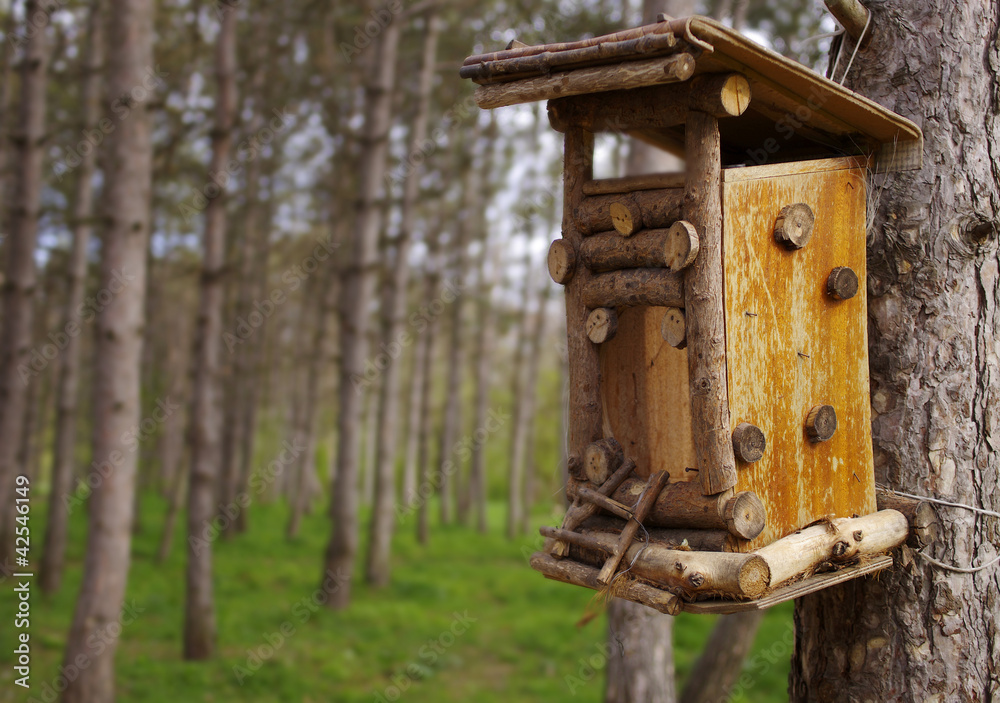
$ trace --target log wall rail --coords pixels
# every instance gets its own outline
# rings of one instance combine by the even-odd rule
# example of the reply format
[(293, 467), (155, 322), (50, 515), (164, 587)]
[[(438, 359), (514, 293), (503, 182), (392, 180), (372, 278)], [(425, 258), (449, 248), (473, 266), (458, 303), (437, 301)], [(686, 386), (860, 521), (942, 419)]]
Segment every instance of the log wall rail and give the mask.
[(649, 268), (640, 268), (614, 271), (590, 276), (588, 280), (579, 284), (582, 302), (589, 308), (606, 308), (644, 306), (665, 307), (684, 307), (685, 298), (683, 276), (665, 269)]
[(721, 176), (721, 147), (717, 117), (692, 110), (688, 116), (685, 135), (688, 173), (684, 197), (684, 219), (696, 226), (701, 250), (685, 277), (685, 305), (674, 307), (685, 307), (688, 350), (689, 378), (693, 438), (702, 490), (705, 495), (713, 495), (731, 488), (737, 483), (736, 464), (731, 439), (727, 381), (723, 290)]
[(681, 218), (684, 190), (680, 188), (646, 190), (629, 193), (591, 196), (582, 197), (574, 206), (572, 212), (580, 233), (585, 236), (603, 232), (609, 232), (615, 229), (611, 214), (611, 205), (628, 201), (636, 205), (641, 216), (642, 228), (651, 229), (668, 227)]

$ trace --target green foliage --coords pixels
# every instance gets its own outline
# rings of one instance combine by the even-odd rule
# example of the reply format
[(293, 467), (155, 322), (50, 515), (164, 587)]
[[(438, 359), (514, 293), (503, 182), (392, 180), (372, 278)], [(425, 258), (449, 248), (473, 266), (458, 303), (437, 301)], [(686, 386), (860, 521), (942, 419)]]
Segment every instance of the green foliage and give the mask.
[[(213, 662), (187, 663), (180, 660), (185, 560), (183, 518), (179, 523), (175, 549), (165, 565), (157, 566), (154, 558), (165, 505), (158, 497), (148, 493), (141, 502), (147, 528), (136, 538), (126, 601), (138, 613), (134, 622), (125, 626), (117, 657), (118, 700), (134, 703), (249, 701), (259, 702), (328, 701), (367, 703), (391, 698), (393, 684), (407, 689), (399, 699), (413, 703), (601, 700), (606, 629), (601, 618), (580, 629), (575, 625), (589, 605), (589, 592), (542, 579), (527, 567), (526, 558), (537, 546), (534, 538), (511, 544), (500, 536), (505, 505), (491, 503), (492, 534), (482, 537), (462, 528), (434, 526), (431, 544), (424, 549), (414, 541), (412, 524), (404, 525), (396, 540), (393, 584), (381, 592), (355, 584), (355, 602), (347, 612), (334, 613), (314, 604), (328, 523), (320, 512), (305, 519), (301, 538), (288, 544), (283, 538), (286, 507), (280, 504), (254, 506), (249, 533), (234, 540), (216, 542), (216, 585), (220, 654)], [(73, 512), (67, 576), (60, 593), (49, 602), (36, 592), (32, 601), (32, 695), (41, 698), (57, 674), (79, 584), (85, 532), (84, 509)], [(761, 630), (740, 701), (785, 701), (791, 621), (789, 606), (770, 612)], [(678, 677), (685, 677), (709, 633), (711, 617), (682, 615), (675, 626)], [(13, 683), (11, 647), (0, 650), (0, 702), (26, 700)], [(11, 622), (11, 598), (0, 599), (0, 622)], [(37, 527), (44, 523), (42, 506), (36, 504), (32, 520)]]

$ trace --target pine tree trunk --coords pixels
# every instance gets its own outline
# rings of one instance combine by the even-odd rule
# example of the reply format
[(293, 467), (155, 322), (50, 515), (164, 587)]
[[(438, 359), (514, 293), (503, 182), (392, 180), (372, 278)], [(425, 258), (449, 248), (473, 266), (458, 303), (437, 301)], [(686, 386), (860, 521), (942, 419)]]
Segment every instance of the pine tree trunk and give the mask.
[(335, 266), (330, 266), (330, 272), (317, 272), (319, 284), (324, 290), (317, 306), (313, 340), (305, 367), (300, 424), (296, 431), (297, 446), (306, 448), (298, 458), (292, 475), (291, 506), (290, 518), (286, 530), (286, 535), (289, 539), (297, 537), (301, 524), (301, 519), (312, 497), (310, 476), (314, 471), (315, 465), (317, 412), (323, 368), (329, 355), (328, 345), (331, 312), (335, 305), (339, 288), (336, 284)]
[[(152, 173), (152, 132), (146, 104), (131, 104), (129, 118), (120, 121), (104, 143), (108, 155), (105, 184), (105, 214), (107, 225), (101, 253), (100, 286), (120, 288), (116, 276), (131, 277), (126, 294), (115, 296), (97, 316), (93, 425), (93, 475), (100, 478), (89, 499), (89, 527), (81, 587), (64, 657), (65, 666), (73, 666), (81, 658), (90, 662), (68, 685), (62, 696), (63, 703), (112, 703), (114, 699), (114, 656), (118, 638), (113, 636), (122, 608), (130, 560), (131, 529), (137, 455), (124, 438), (140, 421), (140, 371)], [(108, 95), (125, 95), (142, 81), (152, 63), (152, 0), (113, 0), (110, 5)]]
[(45, 31), (34, 28), (36, 14), (44, 11), (38, 2), (30, 0), (24, 5), (28, 26), (22, 30), (29, 38), (17, 35), (11, 40), (22, 42), (20, 111), (16, 131), (11, 137), (15, 148), (15, 186), (11, 208), (3, 287), (2, 333), (0, 337), (0, 564), (13, 563), (13, 530), (14, 516), (12, 494), (15, 476), (24, 472), (26, 468), (18, 465), (18, 455), (24, 430), (28, 399), (28, 383), (38, 374), (30, 366), (34, 313), (33, 298), (36, 286), (35, 246), (37, 241), (46, 123), (46, 94), (49, 54)]
[[(412, 171), (405, 175), (400, 228), (396, 243), (395, 265), (388, 274), (387, 306), (383, 313), (382, 352), (394, 357), (385, 370), (381, 378), (377, 444), (375, 463), (375, 491), (366, 574), (369, 583), (381, 587), (389, 584), (391, 539), (394, 526), (394, 505), (396, 497), (397, 426), (402, 393), (400, 378), (401, 356), (406, 347), (401, 340), (405, 330), (405, 318), (410, 266), (409, 256), (417, 212), (421, 169), (413, 164)], [(428, 134), (428, 118), (433, 81), (440, 23), (436, 15), (426, 17), (421, 68), (417, 83), (416, 107), (409, 137), (408, 155), (420, 153)], [(401, 169), (409, 166), (409, 155)]]
[[(869, 342), (876, 480), (892, 489), (1000, 511), (1000, 466), (995, 449), (1000, 432), (1000, 352), (995, 345), (1000, 328), (1000, 258), (998, 250), (1000, 195), (1000, 118), (996, 109), (1000, 85), (999, 2), (943, 0), (922, 3), (889, 0), (870, 4), (872, 41), (854, 60), (849, 86), (923, 126), (925, 143), (923, 169), (876, 178), (874, 223), (868, 234)], [(910, 552), (910, 558), (875, 578), (852, 581), (796, 601), (795, 644), (790, 690), (791, 700), (991, 701), (1000, 698), (1000, 568), (995, 566), (970, 574), (947, 571)], [(988, 563), (1000, 553), (995, 519), (975, 515), (968, 510), (938, 506), (939, 535), (924, 551), (941, 562), (965, 568)]]
[(744, 661), (750, 652), (764, 615), (764, 611), (747, 611), (719, 617), (701, 655), (694, 665), (679, 699), (681, 703), (715, 703), (729, 700), (731, 692), (741, 673)]
[[(425, 545), (429, 540), (429, 509), (428, 502), (433, 492), (433, 482), (431, 478), (431, 438), (433, 430), (433, 389), (435, 340), (439, 325), (438, 317), (421, 316), (417, 318), (422, 322), (423, 327), (418, 327), (420, 349), (416, 355), (421, 362), (419, 397), (419, 425), (413, 430), (418, 434), (417, 453), (417, 486), (413, 500), (407, 504), (408, 512), (415, 507), (417, 512), (416, 534), (419, 542)], [(427, 271), (424, 282), (424, 300), (436, 300), (441, 287), (440, 231), (436, 226), (427, 229), (428, 244)]]
[[(222, 410), (219, 401), (221, 387), (219, 370), (224, 298), (223, 273), (227, 224), (226, 209), (226, 188), (220, 183), (220, 193), (209, 201), (206, 208), (201, 283), (201, 294), (196, 335), (195, 368), (191, 417), (191, 467), (188, 490), (188, 554), (184, 640), (184, 659), (189, 660), (204, 660), (214, 655), (216, 633), (212, 576), (212, 545), (214, 538), (209, 528), (216, 516), (215, 491), (218, 483), (221, 454)], [(217, 42), (215, 62), (217, 91), (210, 174), (226, 173), (236, 108), (236, 54), (237, 0), (224, 3)]]
[(510, 441), (508, 485), (508, 505), (506, 527), (506, 534), (509, 540), (516, 538), (522, 529), (525, 520), (524, 484), (525, 445), (527, 430), (525, 419), (525, 397), (527, 392), (525, 371), (527, 338), (529, 334), (529, 302), (531, 298), (531, 282), (534, 277), (534, 267), (531, 255), (531, 249), (528, 245), (524, 265), (526, 271), (519, 316), (515, 332), (515, 348), (511, 370), (514, 408), (512, 415), (512, 428)]
[[(462, 431), (462, 384), (465, 367), (465, 346), (463, 317), (464, 307), (464, 296), (460, 294), (450, 305), (449, 336), (447, 348), (445, 406), (438, 448), (438, 482), (440, 518), (442, 524), (449, 524), (455, 516), (455, 488), (460, 482), (463, 460), (454, 450)], [(477, 220), (481, 205), (481, 187), (482, 167), (470, 159), (465, 176), (462, 215), (457, 226), (457, 235), (450, 247), (454, 262), (451, 271), (451, 282), (462, 292), (465, 288), (468, 265), (468, 249), (474, 224)], [(472, 136), (469, 151), (473, 153), (478, 150), (481, 131), (477, 123)]]
[[(77, 434), (77, 407), (79, 391), (80, 334), (70, 335), (62, 353), (56, 398), (57, 409), (52, 474), (47, 523), (40, 570), (40, 586), (44, 594), (53, 594), (60, 587), (64, 562), (68, 517), (66, 498), (71, 490)], [(87, 277), (87, 252), (92, 228), (90, 222), (93, 215), (93, 179), (96, 162), (95, 150), (91, 150), (82, 157), (77, 173), (72, 210), (72, 242), (67, 274), (67, 295), (62, 330), (69, 330), (71, 325), (80, 325), (78, 310), (83, 302)], [(89, 133), (99, 119), (99, 104), (103, 55), (103, 22), (101, 14), (102, 0), (92, 0), (88, 15), (86, 42), (82, 70), (81, 94), (82, 130)]]
[[(499, 271), (498, 251), (490, 246), (488, 228), (484, 228), (482, 243), (483, 248), (480, 270), (481, 287), (476, 316), (479, 326), (475, 350), (475, 392), (474, 427), (478, 429), (485, 427), (489, 407), (492, 376), (493, 351), (496, 323), (496, 312), (492, 297)], [(486, 454), (486, 442), (473, 441), (470, 474), (470, 490), (472, 508), (478, 532), (485, 534), (488, 530)]]
[[(343, 294), (341, 298), (341, 361), (339, 394), (338, 441), (331, 513), (333, 530), (326, 552), (324, 569), (321, 582), (327, 578), (326, 574), (352, 574), (359, 541), (357, 478), (360, 458), (361, 420), (364, 396), (358, 384), (364, 378), (370, 308), (374, 298), (376, 254), (381, 223), (381, 209), (378, 200), (386, 168), (389, 130), (392, 118), (392, 93), (395, 85), (397, 53), (401, 35), (400, 21), (393, 19), (382, 32), (366, 89), (365, 110), (366, 144), (360, 160), (360, 203), (354, 228), (350, 266), (345, 273)], [(328, 606), (340, 610), (349, 604), (351, 591), (349, 578), (329, 597)]]
[(538, 292), (537, 307), (529, 333), (524, 406), (523, 410), (525, 427), (523, 499), (522, 532), (530, 535), (532, 508), (535, 502), (535, 447), (538, 383), (542, 352), (542, 344), (545, 334), (549, 288), (548, 282), (543, 279)]

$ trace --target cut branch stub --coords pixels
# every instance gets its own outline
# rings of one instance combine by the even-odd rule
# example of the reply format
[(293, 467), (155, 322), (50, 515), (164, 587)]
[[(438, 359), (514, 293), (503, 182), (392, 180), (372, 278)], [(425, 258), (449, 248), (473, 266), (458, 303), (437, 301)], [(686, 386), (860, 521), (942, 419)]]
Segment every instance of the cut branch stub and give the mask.
[(829, 296), (837, 300), (846, 300), (852, 298), (857, 294), (859, 287), (859, 280), (855, 272), (850, 267), (836, 267), (832, 271), (827, 280), (826, 289)]
[(584, 464), (586, 475), (591, 482), (598, 486), (602, 486), (621, 465), (624, 460), (623, 452), (619, 443), (614, 438), (605, 438), (588, 445), (585, 451)]
[(614, 308), (598, 308), (591, 311), (586, 322), (586, 330), (589, 339), (596, 344), (600, 344), (613, 338), (617, 330), (617, 316)]
[(809, 413), (806, 420), (806, 432), (811, 441), (818, 443), (831, 439), (835, 433), (837, 428), (837, 419), (835, 409), (829, 405), (817, 405), (812, 408)]
[(619, 538), (612, 553), (603, 566), (597, 580), (604, 585), (609, 584), (617, 570), (623, 556), (630, 546), (640, 525), (645, 519), (662, 490), (669, 483), (669, 474), (664, 471), (659, 471), (650, 477), (646, 489), (640, 497), (635, 507), (634, 519), (628, 521)]
[(622, 235), (628, 237), (643, 228), (642, 213), (639, 206), (630, 198), (625, 198), (610, 205), (610, 213), (612, 224), (616, 231)]
[(728, 500), (724, 509), (724, 516), (727, 527), (730, 533), (748, 540), (757, 537), (763, 530), (766, 525), (766, 511), (758, 496), (751, 492), (740, 492)]
[(766, 440), (763, 431), (755, 425), (748, 423), (741, 423), (733, 430), (733, 447), (737, 458), (746, 463), (754, 463), (762, 458), (766, 447)]
[(575, 249), (571, 243), (564, 239), (558, 239), (551, 243), (548, 253), (547, 260), (548, 269), (552, 280), (561, 285), (566, 285), (573, 277), (576, 267), (577, 257)]
[(671, 307), (666, 310), (661, 323), (661, 338), (676, 349), (684, 349), (687, 345), (686, 332), (686, 324), (684, 310), (676, 307)]
[(775, 222), (774, 229), (775, 240), (790, 249), (801, 249), (807, 244), (812, 235), (815, 222), (815, 215), (809, 206), (803, 203), (797, 203), (783, 207)]
[(674, 223), (668, 231), (667, 240), (665, 248), (665, 259), (667, 267), (674, 272), (680, 271), (692, 264), (697, 257), (700, 247), (698, 234), (694, 226), (687, 221), (681, 220)]

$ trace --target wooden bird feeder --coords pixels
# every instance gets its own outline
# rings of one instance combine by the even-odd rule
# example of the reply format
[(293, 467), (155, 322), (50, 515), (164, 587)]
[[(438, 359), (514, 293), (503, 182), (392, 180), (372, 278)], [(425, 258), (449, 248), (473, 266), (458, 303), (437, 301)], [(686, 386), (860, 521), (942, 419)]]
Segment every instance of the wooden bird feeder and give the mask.
[[(565, 136), (563, 236), (549, 249), (549, 272), (566, 290), (570, 387), (568, 511), (561, 528), (543, 528), (547, 547), (532, 558), (531, 565), (549, 578), (610, 592), (666, 612), (726, 612), (764, 608), (889, 566), (887, 552), (908, 538), (910, 506), (877, 494), (873, 473), (866, 322), (867, 173), (919, 168), (923, 135), (913, 123), (704, 17), (676, 19), (572, 43), (515, 47), (466, 59), (460, 75), (479, 84), (475, 99), (485, 109), (547, 99), (550, 124)], [(595, 180), (592, 173), (594, 134), (618, 131), (684, 157), (687, 172)]]

